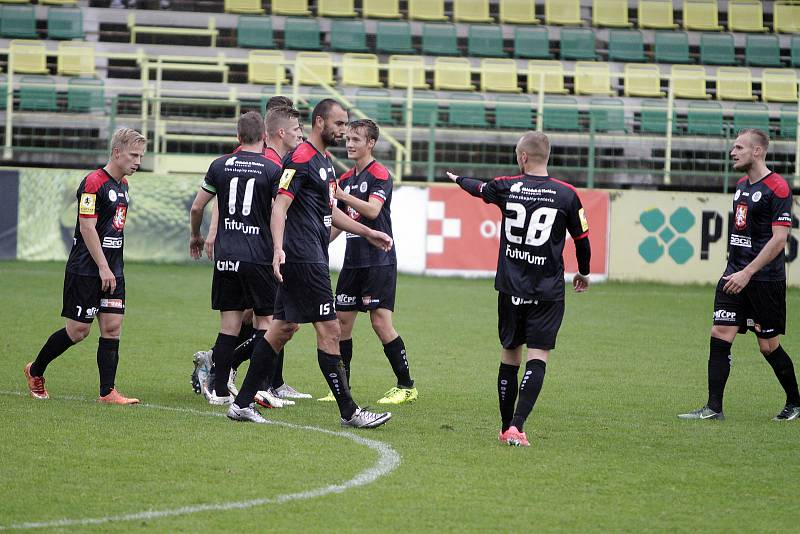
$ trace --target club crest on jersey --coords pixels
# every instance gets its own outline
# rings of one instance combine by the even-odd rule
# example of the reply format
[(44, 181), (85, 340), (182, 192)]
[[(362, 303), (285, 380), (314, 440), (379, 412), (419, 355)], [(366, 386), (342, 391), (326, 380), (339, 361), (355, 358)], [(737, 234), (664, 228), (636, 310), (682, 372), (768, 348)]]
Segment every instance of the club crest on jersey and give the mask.
[(110, 202), (116, 202), (117, 198), (117, 192), (112, 189), (110, 189), (108, 194)]
[(362, 193), (366, 193), (368, 186), (367, 182), (362, 182), (359, 187), (360, 192)]
[(349, 194), (351, 190), (351, 189), (350, 185), (348, 185), (344, 188), (344, 192), (347, 194)]
[(734, 220), (735, 227), (740, 230), (746, 228), (747, 214), (748, 208), (746, 204), (738, 204), (735, 211)]
[(741, 195), (742, 191), (738, 189), (737, 188), (735, 195), (734, 194), (734, 199), (735, 201), (739, 199)]
[(337, 187), (337, 185), (335, 181), (331, 181), (330, 183), (329, 181), (329, 206), (332, 210), (333, 205), (334, 206)]
[(326, 169), (324, 168), (320, 168), (319, 172), (320, 178), (323, 181), (327, 181), (328, 177), (328, 174)]
[(758, 202), (762, 196), (762, 193), (759, 191), (757, 191), (753, 193), (752, 197), (751, 197), (753, 202)]
[(360, 217), (360, 215), (356, 210), (349, 206), (347, 208), (347, 213), (350, 218), (357, 221)]
[(117, 207), (112, 223), (113, 227), (118, 230), (123, 230), (126, 221), (127, 207), (122, 205)]

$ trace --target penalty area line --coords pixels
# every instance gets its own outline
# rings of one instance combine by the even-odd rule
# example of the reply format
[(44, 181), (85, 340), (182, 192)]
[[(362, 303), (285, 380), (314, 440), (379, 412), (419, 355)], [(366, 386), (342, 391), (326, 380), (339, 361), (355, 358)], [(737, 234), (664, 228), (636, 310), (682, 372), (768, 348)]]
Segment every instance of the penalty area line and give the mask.
[[(278, 495), (273, 497), (239, 501), (209, 503), (158, 510), (152, 510), (91, 518), (67, 518), (0, 525), (0, 531), (96, 525), (114, 522), (122, 522), (150, 520), (188, 515), (210, 511), (220, 511), (239, 510), (268, 505), (273, 505), (322, 497), (329, 494), (342, 492), (371, 483), (395, 470), (401, 464), (401, 456), (390, 444), (342, 431), (335, 431), (308, 425), (302, 425), (278, 421), (269, 421), (269, 424), (300, 430), (309, 431), (346, 439), (377, 452), (378, 458), (375, 463), (352, 478), (339, 484), (331, 484), (299, 492)], [(188, 408), (141, 403), (140, 408), (168, 411), (199, 416), (224, 417), (225, 413), (205, 411)], [(88, 403), (96, 400), (75, 396), (56, 396), (54, 400), (62, 400)], [(0, 391), (0, 395), (26, 397), (27, 393), (15, 391)]]

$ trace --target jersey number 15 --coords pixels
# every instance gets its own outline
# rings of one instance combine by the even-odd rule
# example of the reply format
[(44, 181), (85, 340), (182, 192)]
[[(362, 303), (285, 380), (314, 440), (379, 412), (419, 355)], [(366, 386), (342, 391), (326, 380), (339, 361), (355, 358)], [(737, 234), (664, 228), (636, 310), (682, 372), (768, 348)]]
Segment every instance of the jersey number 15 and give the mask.
[[(532, 246), (540, 246), (545, 243), (549, 239), (553, 224), (556, 218), (558, 211), (557, 209), (548, 207), (540, 207), (533, 212), (528, 223), (525, 239), (525, 244)], [(522, 244), (522, 236), (515, 235), (511, 232), (513, 228), (525, 228), (526, 217), (527, 213), (524, 205), (516, 202), (507, 202), (506, 207), (508, 212), (515, 212), (512, 218), (509, 213), (506, 214), (505, 228), (506, 238), (510, 243)]]

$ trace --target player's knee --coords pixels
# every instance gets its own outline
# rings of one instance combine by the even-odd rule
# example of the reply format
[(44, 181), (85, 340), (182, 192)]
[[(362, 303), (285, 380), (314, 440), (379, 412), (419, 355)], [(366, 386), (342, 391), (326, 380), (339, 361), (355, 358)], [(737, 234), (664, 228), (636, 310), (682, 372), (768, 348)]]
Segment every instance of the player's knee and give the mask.
[(78, 343), (84, 339), (89, 335), (91, 328), (91, 323), (84, 323), (74, 322), (67, 325), (67, 333), (69, 337), (74, 343)]

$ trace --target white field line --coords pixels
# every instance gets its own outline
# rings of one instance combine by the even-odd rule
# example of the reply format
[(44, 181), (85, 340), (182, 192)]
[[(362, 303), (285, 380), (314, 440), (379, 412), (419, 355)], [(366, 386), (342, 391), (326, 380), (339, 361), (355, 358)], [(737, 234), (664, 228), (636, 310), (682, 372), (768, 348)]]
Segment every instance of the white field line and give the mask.
[[(360, 472), (353, 478), (339, 484), (333, 484), (299, 492), (243, 501), (210, 503), (159, 510), (150, 510), (132, 513), (91, 518), (71, 518), (0, 525), (0, 531), (30, 529), (96, 525), (113, 522), (121, 522), (147, 520), (187, 515), (203, 512), (237, 510), (273, 504), (281, 504), (292, 501), (316, 498), (333, 493), (340, 493), (353, 488), (369, 484), (395, 470), (401, 464), (401, 457), (390, 445), (349, 432), (337, 431), (306, 425), (300, 425), (279, 421), (269, 421), (269, 423), (294, 429), (310, 431), (347, 439), (373, 450), (378, 453), (378, 458), (374, 465)], [(182, 413), (200, 416), (225, 417), (224, 413), (198, 410), (187, 408), (164, 406), (144, 403), (139, 406), (145, 408)], [(58, 396), (53, 399), (83, 402), (96, 402), (92, 399), (72, 396)], [(0, 395), (13, 396), (27, 396), (26, 392), (0, 391)], [(255, 429), (258, 425), (252, 425)]]

